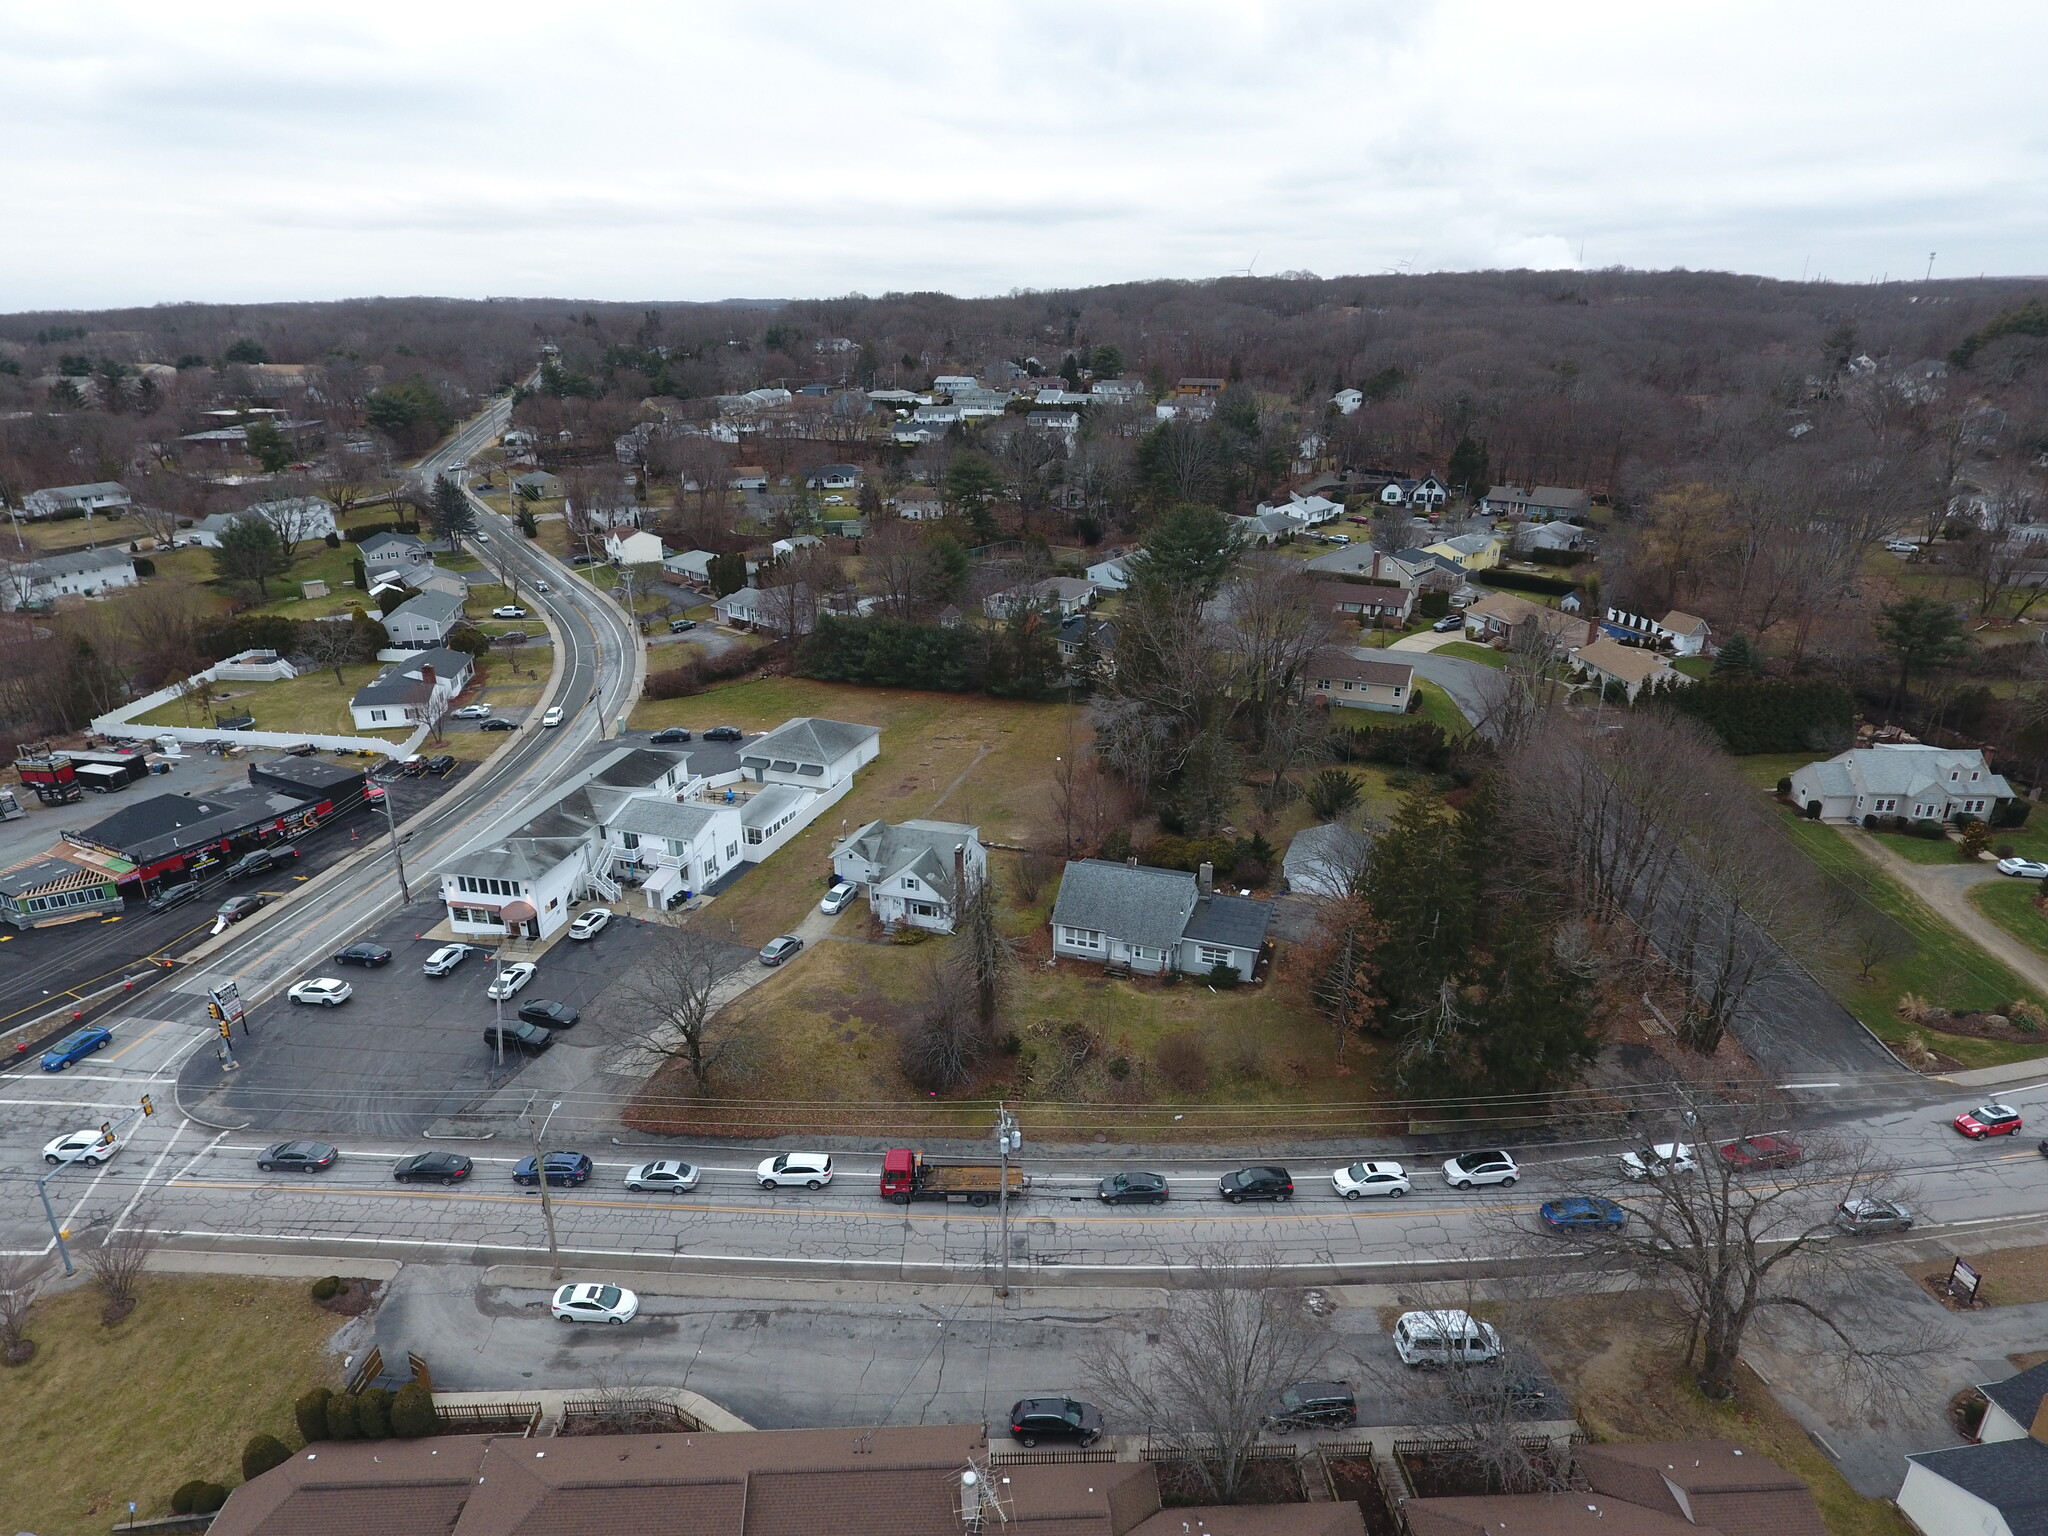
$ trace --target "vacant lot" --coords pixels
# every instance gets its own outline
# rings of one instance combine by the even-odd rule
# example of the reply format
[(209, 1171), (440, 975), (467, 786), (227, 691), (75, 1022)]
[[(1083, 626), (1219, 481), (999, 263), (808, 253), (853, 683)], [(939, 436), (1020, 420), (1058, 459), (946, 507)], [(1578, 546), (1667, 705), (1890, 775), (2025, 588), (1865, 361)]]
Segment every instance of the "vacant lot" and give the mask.
[(348, 705), (354, 694), (383, 669), (379, 663), (346, 665), (341, 669), (342, 681), (338, 686), (332, 668), (277, 682), (218, 684), (211, 707), (202, 710), (194, 698), (173, 700), (139, 717), (135, 723), (201, 727), (215, 718), (253, 715), (258, 730), (321, 734), (366, 735), (394, 741), (404, 740), (407, 730), (366, 731), (357, 729)]
[(170, 1493), (187, 1479), (204, 1478), (232, 1487), (240, 1481), (240, 1451), (250, 1435), (262, 1430), (296, 1445), (290, 1404), (311, 1385), (339, 1385), (336, 1363), (323, 1348), (341, 1321), (310, 1302), (306, 1282), (152, 1275), (144, 1284), (138, 1309), (111, 1330), (100, 1325), (100, 1295), (83, 1286), (40, 1304), (28, 1330), (39, 1346), (33, 1361), (4, 1375), (10, 1422), (15, 1429), (0, 1477), (0, 1505), (9, 1524), (47, 1536), (102, 1536), (136, 1503), (139, 1518), (168, 1514)]

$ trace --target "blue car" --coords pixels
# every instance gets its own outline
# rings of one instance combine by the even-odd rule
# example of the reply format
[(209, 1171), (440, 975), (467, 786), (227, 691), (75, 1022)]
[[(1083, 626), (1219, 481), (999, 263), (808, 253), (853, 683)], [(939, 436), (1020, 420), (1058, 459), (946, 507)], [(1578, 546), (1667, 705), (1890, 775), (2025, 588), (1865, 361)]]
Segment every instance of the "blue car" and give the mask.
[[(551, 1151), (546, 1154), (546, 1176), (549, 1186), (572, 1186), (586, 1183), (594, 1169), (592, 1161), (585, 1153), (565, 1151)], [(516, 1184), (537, 1186), (540, 1181), (536, 1174), (536, 1160), (530, 1155), (517, 1164), (513, 1176)]]
[(1541, 1206), (1539, 1214), (1544, 1225), (1554, 1231), (1615, 1231), (1621, 1229), (1626, 1222), (1626, 1212), (1613, 1202), (1595, 1197), (1575, 1196), (1547, 1202)]
[(53, 1072), (61, 1071), (112, 1043), (113, 1036), (109, 1029), (97, 1026), (89, 1026), (75, 1031), (46, 1052), (42, 1058), (42, 1070)]

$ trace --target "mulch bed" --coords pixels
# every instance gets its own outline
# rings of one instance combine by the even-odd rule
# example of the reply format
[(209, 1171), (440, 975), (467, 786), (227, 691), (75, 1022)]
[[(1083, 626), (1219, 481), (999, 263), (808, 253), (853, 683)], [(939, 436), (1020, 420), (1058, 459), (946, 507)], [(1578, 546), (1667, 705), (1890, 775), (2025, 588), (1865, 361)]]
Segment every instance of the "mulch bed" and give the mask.
[(2005, 1015), (1987, 1012), (1973, 1012), (1962, 1014), (1929, 1014), (1922, 1025), (1927, 1030), (1945, 1034), (2000, 1041), (2037, 1043), (2048, 1051), (2048, 1035), (2038, 1029), (2023, 1028)]
[(358, 1279), (344, 1280), (342, 1289), (331, 1297), (316, 1300), (315, 1304), (328, 1312), (345, 1317), (358, 1317), (372, 1310), (381, 1298), (383, 1282)]
[(37, 1350), (37, 1343), (31, 1339), (22, 1339), (8, 1349), (4, 1357), (5, 1365), (11, 1367), (22, 1366), (32, 1360)]

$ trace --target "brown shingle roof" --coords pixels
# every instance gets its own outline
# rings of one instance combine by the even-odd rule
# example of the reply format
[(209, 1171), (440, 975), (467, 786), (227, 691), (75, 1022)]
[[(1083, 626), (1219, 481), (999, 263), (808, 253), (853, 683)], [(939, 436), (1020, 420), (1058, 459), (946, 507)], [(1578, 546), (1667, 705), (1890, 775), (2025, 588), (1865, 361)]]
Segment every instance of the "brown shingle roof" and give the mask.
[(1703, 633), (1709, 628), (1705, 620), (1693, 615), (1674, 609), (1663, 618), (1662, 627), (1675, 634), (1688, 635)]
[(1576, 1451), (1577, 1464), (1595, 1489), (1655, 1507), (1682, 1513), (1681, 1494), (1700, 1524), (1712, 1523), (1729, 1536), (1823, 1536), (1824, 1526), (1807, 1484), (1765, 1457), (1722, 1439), (1694, 1441), (1588, 1445)]
[(1136, 1527), (1128, 1536), (1188, 1536), (1189, 1531), (1201, 1536), (1366, 1536), (1360, 1508), (1355, 1502), (1336, 1503), (1179, 1507), (1159, 1512)]
[(1638, 684), (1669, 669), (1664, 659), (1655, 653), (1638, 647), (1626, 646), (1609, 637), (1604, 636), (1590, 644), (1577, 648), (1574, 654), (1579, 662), (1630, 684)]
[(426, 1536), (448, 1536), (475, 1484), (488, 1440), (480, 1436), (441, 1436), (428, 1441), (384, 1441), (369, 1443), (318, 1443), (234, 1492), (210, 1528), (222, 1536)]
[(1606, 1495), (1568, 1491), (1555, 1494), (1486, 1496), (1410, 1499), (1403, 1508), (1412, 1536), (1724, 1536), (1712, 1527), (1694, 1524), (1684, 1518)]
[(1309, 665), (1308, 674), (1312, 682), (1348, 680), (1386, 687), (1407, 687), (1412, 683), (1414, 668), (1408, 664), (1360, 658), (1344, 651), (1325, 651), (1318, 654)]

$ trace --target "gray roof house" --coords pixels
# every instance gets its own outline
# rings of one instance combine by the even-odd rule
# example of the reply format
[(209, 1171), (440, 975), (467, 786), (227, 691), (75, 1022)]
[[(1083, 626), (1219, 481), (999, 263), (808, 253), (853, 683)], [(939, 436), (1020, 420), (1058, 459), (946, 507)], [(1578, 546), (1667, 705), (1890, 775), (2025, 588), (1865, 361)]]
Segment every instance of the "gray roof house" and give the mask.
[(423, 541), (414, 536), (386, 530), (373, 535), (361, 541), (358, 547), (367, 567), (379, 565), (407, 567), (433, 563), (433, 553)]
[(1169, 970), (1206, 973), (1219, 964), (1229, 964), (1245, 980), (1252, 979), (1271, 915), (1266, 903), (1203, 892), (1199, 878), (1187, 872), (1090, 859), (1067, 862), (1051, 919), (1054, 954), (1154, 973)]
[(122, 508), (132, 504), (132, 497), (126, 486), (116, 480), (44, 488), (31, 492), (22, 499), (22, 510), (31, 518), (47, 517), (74, 510), (84, 511), (89, 518), (94, 512)]
[(835, 877), (863, 887), (872, 914), (885, 924), (904, 924), (949, 933), (957, 924), (963, 881), (970, 886), (986, 878), (986, 854), (974, 825), (919, 820), (892, 825), (876, 819), (847, 836), (832, 853)]
[(463, 619), (464, 598), (446, 592), (428, 591), (412, 598), (383, 617), (382, 624), (395, 647), (432, 647), (441, 645), (449, 634)]
[(132, 557), (122, 548), (103, 548), (49, 556), (34, 561), (0, 565), (0, 611), (12, 611), (23, 606), (50, 602), (64, 595), (90, 595), (137, 584), (139, 577)]
[(1894, 1501), (1924, 1536), (2048, 1536), (2048, 1417), (2042, 1413), (2044, 1395), (2048, 1395), (2048, 1366), (2040, 1366), (1980, 1387), (1988, 1402), (1978, 1444), (1908, 1455), (1906, 1476)]
[(1866, 815), (1898, 815), (1917, 820), (1951, 821), (1959, 815), (1988, 819), (2001, 803), (2014, 797), (2015, 791), (2004, 778), (1990, 770), (1981, 751), (1948, 749), (1918, 744), (1888, 744), (1846, 751), (1831, 759), (1808, 764), (1791, 774), (1793, 803), (1805, 810), (1817, 805), (1820, 819), (1859, 821)]
[(1347, 895), (1355, 874), (1365, 866), (1372, 845), (1362, 832), (1333, 822), (1307, 828), (1293, 836), (1282, 859), (1282, 873), (1289, 893), (1334, 897)]
[(392, 664), (353, 695), (351, 707), (355, 725), (361, 729), (390, 729), (426, 720), (435, 699), (450, 700), (468, 686), (473, 669), (471, 657), (448, 648), (425, 649), (404, 661)]
[(855, 770), (878, 756), (880, 729), (871, 726), (812, 717), (798, 717), (746, 744), (741, 757), (742, 775), (755, 782), (819, 790), (849, 782)]

